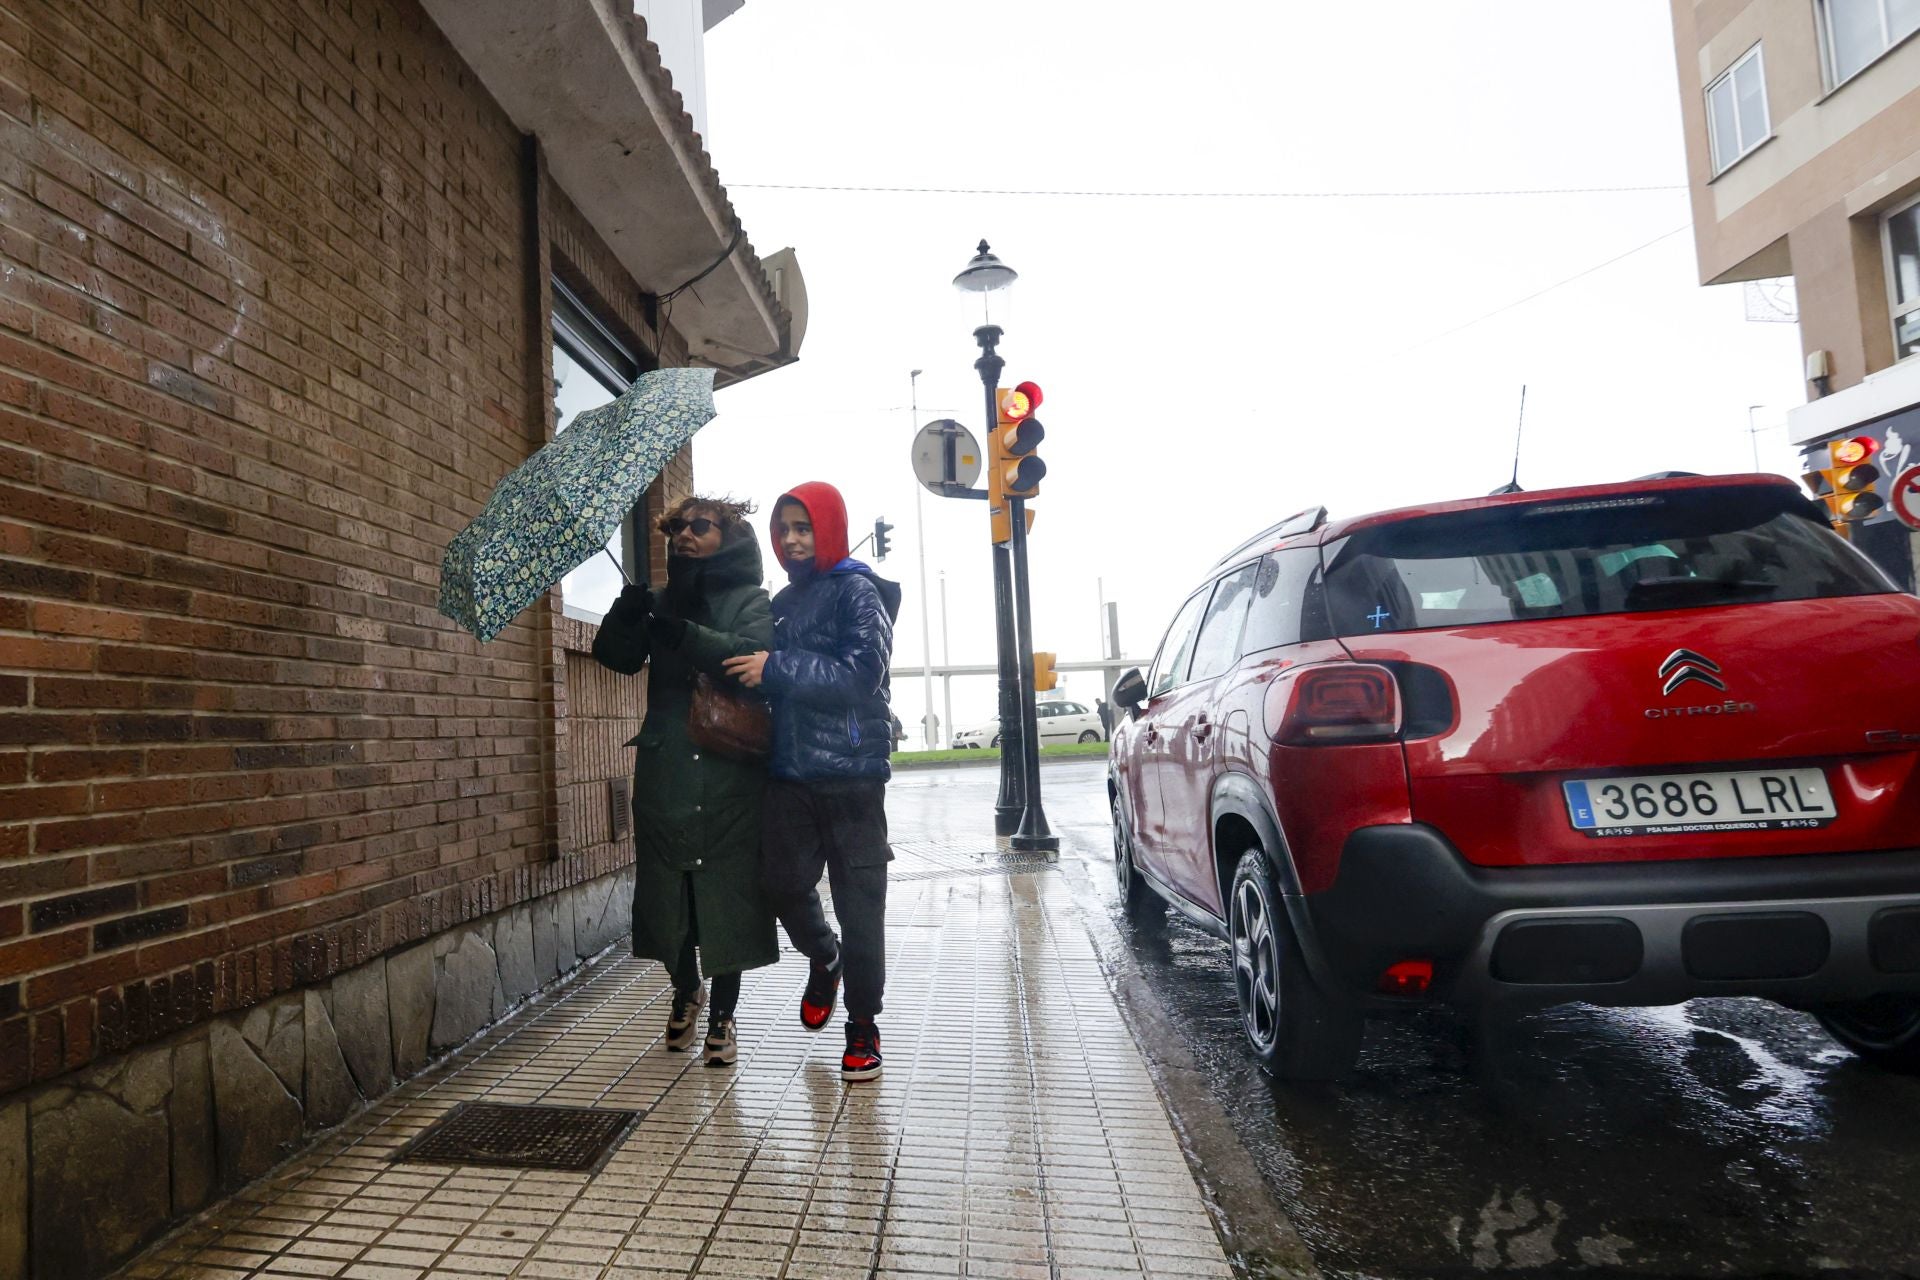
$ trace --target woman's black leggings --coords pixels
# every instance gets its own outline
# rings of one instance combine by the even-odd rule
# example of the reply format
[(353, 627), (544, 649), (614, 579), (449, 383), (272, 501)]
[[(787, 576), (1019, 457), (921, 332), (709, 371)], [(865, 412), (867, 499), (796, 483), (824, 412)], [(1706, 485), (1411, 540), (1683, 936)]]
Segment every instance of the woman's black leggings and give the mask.
[[(711, 976), (709, 992), (711, 1017), (732, 1017), (737, 1007), (741, 988), (741, 973), (735, 972)], [(676, 992), (688, 992), (697, 987), (701, 981), (697, 955), (697, 940), (690, 930), (677, 961), (670, 969), (670, 977)]]

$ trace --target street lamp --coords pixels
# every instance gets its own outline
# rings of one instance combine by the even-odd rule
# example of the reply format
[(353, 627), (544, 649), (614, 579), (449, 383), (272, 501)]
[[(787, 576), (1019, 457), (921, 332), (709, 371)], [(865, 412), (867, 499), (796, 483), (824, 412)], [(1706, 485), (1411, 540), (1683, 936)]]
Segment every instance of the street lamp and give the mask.
[[(1030, 671), (1032, 647), (1024, 501), (1016, 496), (1006, 498), (1007, 543), (993, 542), (996, 627), (998, 648), (1000, 744), (1000, 788), (995, 807), (996, 834), (1010, 836), (1013, 849), (1054, 853), (1060, 842), (1050, 833), (1041, 803), (1035, 707)], [(973, 333), (982, 355), (974, 362), (984, 387), (985, 429), (990, 441), (999, 427), (998, 386), (1004, 363), (996, 350), (1003, 329), (991, 323), (991, 295), (1009, 289), (1019, 274), (993, 254), (983, 239), (974, 256), (952, 280), (957, 290), (981, 295), (983, 322)]]
[[(993, 573), (998, 663), (998, 716), (1000, 727), (1000, 777), (995, 809), (996, 835), (1011, 836), (1018, 828), (1024, 812), (1024, 771), (1020, 763), (1022, 731), (1018, 706), (1018, 661), (1012, 609), (1013, 596), (1011, 554), (1007, 545), (993, 544)], [(975, 255), (952, 280), (956, 290), (981, 295), (983, 323), (973, 332), (981, 353), (974, 366), (985, 388), (986, 432), (989, 439), (997, 424), (997, 389), (1004, 362), (996, 352), (1002, 330), (990, 323), (990, 294), (1009, 288), (1019, 276), (996, 256), (983, 238)]]

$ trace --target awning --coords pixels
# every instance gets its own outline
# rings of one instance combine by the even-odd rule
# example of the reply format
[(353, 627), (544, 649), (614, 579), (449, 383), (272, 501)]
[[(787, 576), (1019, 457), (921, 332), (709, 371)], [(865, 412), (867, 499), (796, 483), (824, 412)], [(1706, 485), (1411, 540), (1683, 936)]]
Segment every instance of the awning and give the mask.
[[(796, 360), (799, 330), (746, 236), (657, 49), (628, 0), (425, 0), (425, 9), (519, 128), (539, 138), (549, 172), (644, 290), (661, 295), (706, 271), (734, 243), (732, 255), (671, 303), (671, 325), (687, 338), (694, 362), (715, 366), (723, 385)], [(797, 264), (785, 250), (780, 262), (784, 297), (803, 297)]]

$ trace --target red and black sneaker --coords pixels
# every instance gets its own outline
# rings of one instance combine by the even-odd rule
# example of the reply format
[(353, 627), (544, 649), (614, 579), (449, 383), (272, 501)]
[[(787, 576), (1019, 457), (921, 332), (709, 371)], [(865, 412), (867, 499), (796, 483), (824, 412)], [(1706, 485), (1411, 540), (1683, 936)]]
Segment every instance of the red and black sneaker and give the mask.
[(817, 962), (811, 963), (810, 974), (801, 1002), (800, 1019), (802, 1027), (810, 1031), (817, 1031), (823, 1028), (831, 1018), (836, 1005), (843, 967), (842, 957), (837, 954), (831, 964), (823, 966)]
[(849, 1082), (872, 1080), (881, 1075), (882, 1063), (879, 1032), (873, 1019), (849, 1019), (846, 1025), (847, 1046), (842, 1060), (842, 1079)]

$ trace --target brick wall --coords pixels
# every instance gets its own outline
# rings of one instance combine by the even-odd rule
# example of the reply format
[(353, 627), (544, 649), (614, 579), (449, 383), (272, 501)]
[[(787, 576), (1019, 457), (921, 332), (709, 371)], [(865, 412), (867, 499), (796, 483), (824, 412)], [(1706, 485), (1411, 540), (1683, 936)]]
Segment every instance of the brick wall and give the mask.
[[(440, 553), (502, 475), (551, 433), (544, 285), (550, 239), (622, 309), (639, 305), (554, 198), (536, 157), (411, 0), (0, 0), (0, 1093), (335, 972), (452, 925), (611, 871), (631, 858), (631, 843), (574, 840), (567, 788), (592, 781), (567, 753), (568, 665), (554, 610), (533, 609), (481, 646), (435, 612)], [(683, 461), (666, 486), (691, 484)], [(662, 355), (685, 358), (671, 333)]]

